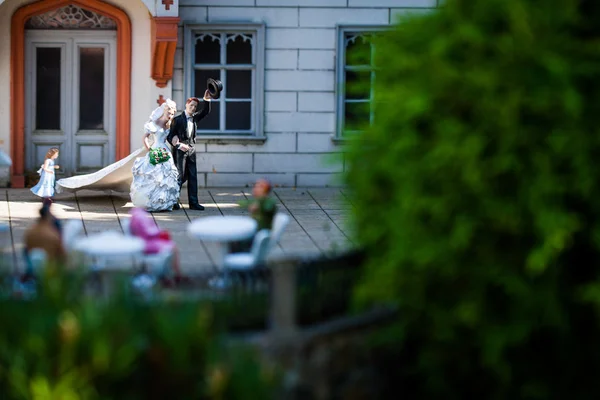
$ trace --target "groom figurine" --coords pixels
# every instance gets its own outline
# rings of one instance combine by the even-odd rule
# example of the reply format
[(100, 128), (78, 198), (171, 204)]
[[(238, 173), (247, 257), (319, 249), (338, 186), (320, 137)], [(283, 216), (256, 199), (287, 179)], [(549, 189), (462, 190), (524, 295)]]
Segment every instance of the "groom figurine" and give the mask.
[[(196, 138), (197, 123), (205, 117), (211, 111), (210, 102), (211, 98), (208, 89), (204, 94), (203, 102), (201, 110), (197, 111), (200, 106), (200, 100), (194, 96), (186, 100), (185, 112), (174, 118), (168, 135), (166, 140), (172, 145), (172, 155), (179, 174), (178, 181), (180, 189), (183, 183), (188, 182), (188, 194), (189, 208), (195, 210), (204, 210), (203, 206), (199, 204), (198, 198), (197, 177), (196, 155), (194, 146)], [(177, 202), (172, 209), (177, 210), (181, 208)]]

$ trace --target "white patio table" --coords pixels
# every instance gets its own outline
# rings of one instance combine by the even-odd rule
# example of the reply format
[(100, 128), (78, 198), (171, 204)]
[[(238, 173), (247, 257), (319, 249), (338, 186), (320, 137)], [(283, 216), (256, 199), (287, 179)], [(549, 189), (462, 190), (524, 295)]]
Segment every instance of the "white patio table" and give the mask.
[[(109, 296), (114, 292), (113, 281), (110, 275), (116, 273), (130, 272), (133, 266), (137, 264), (142, 258), (145, 246), (145, 242), (140, 238), (131, 236), (127, 236), (115, 231), (109, 231), (91, 235), (77, 240), (72, 248), (88, 257), (96, 260), (93, 270), (99, 273), (103, 292), (105, 296)], [(118, 262), (106, 262), (109, 260), (118, 260)]]
[(249, 239), (255, 234), (257, 227), (257, 222), (249, 216), (211, 216), (196, 219), (189, 224), (188, 229), (188, 233), (193, 237), (200, 240), (214, 242), (219, 245), (219, 259), (215, 261), (218, 270), (221, 270), (223, 266), (223, 261), (227, 251), (227, 243)]

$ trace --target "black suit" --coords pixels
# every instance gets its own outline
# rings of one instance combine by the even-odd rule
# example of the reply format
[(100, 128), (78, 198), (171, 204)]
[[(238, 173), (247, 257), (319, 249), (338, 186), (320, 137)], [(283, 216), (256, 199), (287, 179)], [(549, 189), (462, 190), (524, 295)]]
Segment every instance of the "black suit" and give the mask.
[[(172, 146), (172, 151), (173, 159), (179, 173), (179, 185), (181, 189), (182, 183), (188, 182), (188, 197), (189, 205), (198, 205), (197, 167), (196, 162), (195, 144), (196, 138), (197, 123), (210, 113), (210, 102), (204, 101), (201, 110), (193, 114), (192, 118), (193, 122), (193, 128), (191, 134), (188, 134), (188, 121), (185, 112), (174, 118), (168, 135), (167, 140)], [(174, 136), (177, 136), (180, 143), (190, 146), (190, 151), (183, 151), (173, 146), (173, 142)]]

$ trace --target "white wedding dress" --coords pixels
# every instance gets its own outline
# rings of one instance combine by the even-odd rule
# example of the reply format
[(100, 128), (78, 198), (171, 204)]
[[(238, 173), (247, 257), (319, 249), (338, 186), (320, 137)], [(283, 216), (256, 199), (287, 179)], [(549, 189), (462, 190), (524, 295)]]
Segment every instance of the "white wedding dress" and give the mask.
[(152, 122), (148, 122), (145, 127), (147, 132), (154, 134), (154, 142), (150, 148), (162, 148), (166, 150), (170, 158), (166, 161), (155, 165), (151, 165), (149, 153), (135, 159), (132, 169), (133, 180), (131, 184), (130, 196), (134, 206), (143, 208), (149, 211), (161, 211), (172, 210), (173, 206), (178, 202), (179, 196), (178, 173), (177, 169), (173, 161), (170, 150), (165, 141), (170, 130), (161, 128)]

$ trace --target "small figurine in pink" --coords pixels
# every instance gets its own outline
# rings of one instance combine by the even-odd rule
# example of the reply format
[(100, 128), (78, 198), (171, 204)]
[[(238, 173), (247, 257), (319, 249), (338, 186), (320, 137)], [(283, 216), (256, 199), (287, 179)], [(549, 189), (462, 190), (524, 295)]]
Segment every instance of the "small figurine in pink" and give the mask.
[(148, 255), (166, 252), (174, 254), (173, 268), (176, 274), (179, 275), (178, 260), (178, 256), (175, 245), (167, 231), (160, 230), (148, 212), (140, 208), (133, 208), (130, 213), (131, 219), (129, 228), (131, 235), (142, 238), (145, 242), (145, 248), (144, 253)]

